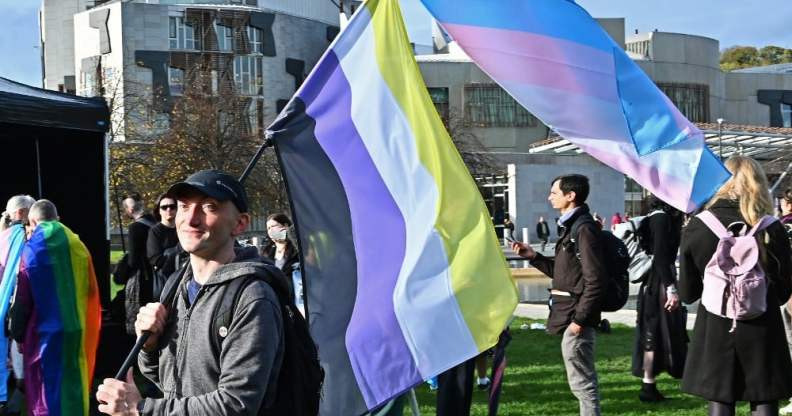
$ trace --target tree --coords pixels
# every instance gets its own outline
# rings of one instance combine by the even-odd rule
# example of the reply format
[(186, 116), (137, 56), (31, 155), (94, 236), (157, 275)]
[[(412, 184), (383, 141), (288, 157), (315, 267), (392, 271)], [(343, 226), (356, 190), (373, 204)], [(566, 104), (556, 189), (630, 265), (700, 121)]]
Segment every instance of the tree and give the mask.
[(782, 63), (792, 63), (792, 49), (786, 49), (783, 56)]
[[(198, 67), (185, 76), (184, 91), (180, 97), (174, 97), (173, 109), (165, 116), (153, 108), (152, 91), (140, 91), (126, 99), (147, 103), (142, 106), (128, 107), (118, 110), (126, 120), (123, 139), (110, 143), (110, 178), (111, 194), (116, 193), (113, 203), (117, 205), (125, 192), (138, 192), (150, 204), (172, 184), (199, 170), (206, 169), (218, 169), (239, 176), (264, 140), (259, 120), (263, 115), (263, 109), (256, 107), (254, 114), (250, 112), (251, 97), (242, 96), (236, 93), (232, 82), (228, 88), (217, 88), (217, 78), (211, 71)], [(261, 158), (245, 184), (252, 214), (256, 215), (274, 211), (287, 211), (288, 203), (274, 151), (267, 151)], [(112, 220), (118, 222), (117, 215)]]
[(720, 64), (722, 69), (726, 71), (760, 65), (759, 52), (755, 47), (745, 46), (734, 46), (724, 50), (721, 54)]
[(447, 117), (443, 119), (446, 128), (451, 138), (469, 171), (474, 177), (478, 175), (490, 175), (496, 173), (499, 168), (496, 160), (480, 140), (472, 131), (469, 125), (465, 122), (463, 114), (454, 107), (448, 111)]
[(770, 65), (783, 63), (786, 49), (781, 47), (775, 46), (765, 46), (758, 51), (762, 66), (763, 65)]

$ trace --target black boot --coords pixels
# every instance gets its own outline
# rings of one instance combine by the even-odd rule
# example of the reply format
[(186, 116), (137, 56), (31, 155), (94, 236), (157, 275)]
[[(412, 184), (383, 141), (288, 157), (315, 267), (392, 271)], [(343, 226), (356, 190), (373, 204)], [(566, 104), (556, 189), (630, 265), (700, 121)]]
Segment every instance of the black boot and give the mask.
[(642, 382), (641, 389), (639, 393), (639, 397), (640, 401), (645, 402), (659, 402), (665, 400), (665, 397), (658, 391), (655, 383), (648, 383)]

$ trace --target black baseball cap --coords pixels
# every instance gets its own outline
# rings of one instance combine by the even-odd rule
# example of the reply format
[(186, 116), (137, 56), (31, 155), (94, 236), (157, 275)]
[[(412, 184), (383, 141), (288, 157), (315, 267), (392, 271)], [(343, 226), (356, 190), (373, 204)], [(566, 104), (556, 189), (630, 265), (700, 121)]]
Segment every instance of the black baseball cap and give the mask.
[(172, 185), (166, 193), (177, 198), (190, 191), (194, 191), (216, 199), (220, 201), (231, 201), (242, 214), (248, 212), (248, 207), (247, 196), (243, 186), (239, 182), (236, 178), (218, 170), (202, 170), (191, 175), (182, 182)]

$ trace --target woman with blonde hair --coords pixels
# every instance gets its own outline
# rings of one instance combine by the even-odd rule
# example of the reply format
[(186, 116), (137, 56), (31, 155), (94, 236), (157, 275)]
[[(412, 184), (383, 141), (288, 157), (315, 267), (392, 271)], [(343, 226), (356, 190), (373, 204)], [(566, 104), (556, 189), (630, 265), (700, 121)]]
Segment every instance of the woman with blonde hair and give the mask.
[[(778, 400), (792, 396), (792, 363), (787, 347), (779, 306), (787, 301), (792, 293), (792, 261), (788, 239), (782, 225), (776, 221), (756, 234), (760, 255), (759, 263), (764, 271), (767, 284), (766, 311), (756, 318), (736, 321), (707, 310), (703, 305), (699, 305), (681, 387), (684, 392), (702, 397), (709, 401), (709, 415), (735, 415), (735, 402), (750, 401), (752, 415), (778, 415)], [(774, 213), (766, 177), (760, 165), (752, 159), (744, 156), (733, 156), (724, 163), (733, 176), (720, 189), (705, 207), (723, 226), (732, 231), (758, 224), (764, 217)], [(689, 304), (701, 299), (705, 289), (703, 279), (706, 267), (716, 250), (719, 239), (700, 217), (692, 217), (681, 237), (679, 292), (682, 301)]]

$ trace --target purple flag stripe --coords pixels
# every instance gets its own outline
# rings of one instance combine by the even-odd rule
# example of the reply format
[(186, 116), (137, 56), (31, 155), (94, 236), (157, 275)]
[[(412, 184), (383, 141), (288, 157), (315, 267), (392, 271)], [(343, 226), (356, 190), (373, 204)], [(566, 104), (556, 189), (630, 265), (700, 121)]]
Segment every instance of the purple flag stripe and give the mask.
[(390, 398), (394, 391), (403, 391), (420, 381), (420, 377), (395, 315), (392, 297), (402, 264), (405, 250), (405, 225), (403, 217), (370, 156), (351, 118), (351, 91), (349, 83), (339, 65), (337, 56), (331, 51), (315, 70), (310, 83), (299, 93), (306, 104), (306, 113), (316, 121), (315, 136), (334, 166), (343, 184), (349, 204), (357, 266), (357, 292), (353, 313), (346, 331), (346, 345), (357, 381), (367, 405), (372, 408)]
[[(614, 75), (614, 59), (612, 54), (574, 42), (531, 33), (482, 27), (448, 24), (443, 25), (454, 39), (465, 46), (465, 50), (476, 62), (485, 67), (493, 79), (560, 89), (576, 94), (586, 95), (613, 102), (619, 102)], [(502, 48), (496, 46), (508, 41), (508, 47)], [(573, 57), (577, 66), (568, 65)]]

